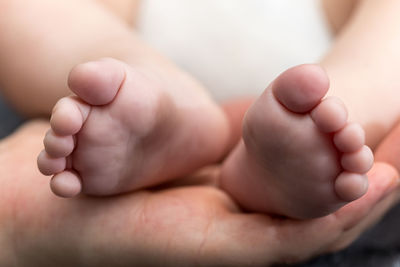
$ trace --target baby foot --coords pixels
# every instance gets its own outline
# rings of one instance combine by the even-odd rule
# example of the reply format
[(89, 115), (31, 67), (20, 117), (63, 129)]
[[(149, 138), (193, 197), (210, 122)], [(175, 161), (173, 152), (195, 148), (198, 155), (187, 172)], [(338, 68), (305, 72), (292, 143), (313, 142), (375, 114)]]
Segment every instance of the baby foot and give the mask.
[(330, 84), (324, 71), (316, 65), (302, 65), (288, 70), (279, 76), (250, 108), (245, 117), (243, 127), (243, 139), (223, 165), (221, 180), (221, 186), (226, 190), (245, 208), (251, 211), (274, 213), (295, 218), (311, 218), (323, 216), (336, 210), (345, 204), (360, 197), (366, 192), (368, 185), (366, 173), (371, 167), (373, 162), (372, 152), (365, 144), (364, 132), (360, 125), (347, 122), (347, 110), (339, 99), (332, 97), (324, 98)]
[(45, 150), (38, 156), (38, 167), (44, 175), (54, 175), (51, 181), (51, 188), (55, 194), (65, 197), (72, 197), (81, 192), (92, 195), (112, 195), (162, 183), (170, 179), (180, 177), (208, 163), (218, 160), (224, 152), (228, 131), (227, 122), (222, 112), (208, 97), (199, 86), (182, 75), (169, 80), (163, 80), (155, 74), (136, 69), (111, 58), (79, 65), (72, 70), (69, 77), (69, 87), (77, 96), (64, 97), (54, 107), (51, 119), (51, 127), (44, 139)]

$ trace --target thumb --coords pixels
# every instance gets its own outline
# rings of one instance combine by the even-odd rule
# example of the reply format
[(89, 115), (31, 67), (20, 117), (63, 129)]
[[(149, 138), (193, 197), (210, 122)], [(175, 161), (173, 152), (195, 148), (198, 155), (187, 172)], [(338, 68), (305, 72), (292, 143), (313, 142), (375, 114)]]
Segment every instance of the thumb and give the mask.
[(378, 161), (386, 162), (390, 164), (396, 168), (398, 170), (400, 170), (400, 122), (385, 138), (379, 145), (376, 149), (374, 154), (375, 156), (375, 160)]

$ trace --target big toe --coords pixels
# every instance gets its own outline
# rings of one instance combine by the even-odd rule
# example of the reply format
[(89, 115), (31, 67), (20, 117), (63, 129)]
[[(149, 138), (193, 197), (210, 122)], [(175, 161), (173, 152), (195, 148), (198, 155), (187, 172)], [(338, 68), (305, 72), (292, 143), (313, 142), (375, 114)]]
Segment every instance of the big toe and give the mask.
[(284, 105), (288, 109), (293, 112), (302, 113), (308, 112), (318, 104), (327, 92), (329, 87), (329, 80), (324, 70), (319, 65), (305, 64), (288, 69), (280, 75), (279, 75), (272, 85), (272, 90), (274, 95), (280, 103)]
[(124, 63), (114, 59), (106, 58), (101, 60), (88, 62), (75, 66), (70, 72), (68, 80), (68, 84), (71, 90), (86, 102), (92, 105), (103, 105), (107, 104), (113, 100), (122, 84), (125, 78), (125, 68)]

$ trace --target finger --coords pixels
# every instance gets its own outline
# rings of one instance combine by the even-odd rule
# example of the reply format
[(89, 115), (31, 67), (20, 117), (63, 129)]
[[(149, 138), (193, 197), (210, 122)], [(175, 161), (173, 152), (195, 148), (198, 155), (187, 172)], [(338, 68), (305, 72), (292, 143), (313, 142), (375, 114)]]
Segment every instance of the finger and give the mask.
[(373, 168), (369, 173), (369, 177), (370, 187), (366, 195), (360, 199), (344, 207), (333, 215), (337, 218), (339, 225), (342, 225), (342, 234), (332, 245), (328, 250), (331, 251), (336, 251), (345, 248), (357, 238), (363, 232), (377, 222), (390, 207), (396, 202), (399, 197), (399, 183), (397, 171), (390, 165), (383, 163), (376, 163)]
[[(370, 188), (367, 194), (358, 200), (353, 202), (336, 213), (319, 219), (298, 221), (297, 220), (273, 218), (259, 214), (231, 214), (225, 218), (225, 223), (223, 227), (218, 227), (225, 237), (225, 241), (228, 241), (231, 236), (237, 239), (229, 242), (238, 242), (237, 238), (240, 236), (240, 251), (246, 255), (251, 255), (252, 258), (264, 263), (269, 260), (281, 263), (291, 263), (301, 261), (318, 254), (330, 251), (336, 246), (340, 244), (344, 245), (355, 239), (362, 231), (366, 229), (371, 222), (387, 209), (387, 206), (377, 206), (373, 216), (371, 215), (369, 220), (362, 220), (369, 214), (370, 210), (383, 196), (389, 189), (393, 190), (397, 183), (397, 173), (394, 168), (387, 164), (381, 163), (377, 163), (369, 173), (370, 177)], [(350, 233), (350, 229), (355, 229), (351, 232)]]
[(358, 238), (365, 230), (369, 228), (381, 219), (384, 214), (396, 203), (399, 201), (400, 192), (397, 188), (394, 192), (377, 203), (359, 223), (353, 227), (344, 232), (337, 241), (332, 244), (330, 248), (328, 248), (327, 252), (332, 252), (340, 250), (345, 248)]
[(370, 212), (371, 208), (383, 198), (389, 194), (398, 187), (399, 181), (399, 176), (397, 171), (391, 165), (384, 163), (375, 163), (372, 169), (368, 172), (369, 188), (367, 193), (359, 199), (350, 203), (334, 214), (343, 230), (345, 231), (353, 227), (357, 224)]
[[(339, 239), (332, 246), (331, 250), (334, 251), (345, 247), (358, 237), (363, 231), (379, 220), (384, 213), (399, 200), (400, 197), (398, 188), (394, 188), (394, 192), (390, 193), (390, 185), (380, 185), (382, 186), (379, 190), (379, 183), (382, 183), (382, 179), (385, 180), (385, 173), (387, 178), (391, 176), (397, 176), (391, 167), (380, 165), (374, 169), (376, 170), (380, 170), (381, 174), (377, 173), (373, 174), (373, 169), (370, 173), (370, 180), (374, 180), (376, 190), (369, 190), (367, 198), (371, 199), (379, 197), (380, 193), (383, 197), (376, 205), (369, 205), (365, 199), (361, 199), (337, 212), (339, 216), (350, 217), (348, 214), (355, 211), (358, 216), (350, 220), (347, 224), (347, 229)], [(398, 138), (400, 135), (400, 124), (390, 132), (380, 144), (375, 151), (375, 159), (378, 161), (386, 162), (390, 164), (398, 170), (400, 170), (400, 139)], [(385, 186), (389, 195), (385, 197), (385, 194), (382, 194)], [(360, 209), (365, 211), (359, 212), (358, 209)], [(363, 217), (361, 216), (367, 212), (367, 214)], [(394, 182), (396, 184), (396, 178)]]
[[(215, 219), (214, 228), (219, 231), (209, 236), (217, 236), (224, 241), (218, 245), (229, 249), (229, 254), (237, 256), (244, 255), (249, 259), (252, 259), (251, 264), (247, 262), (248, 265), (261, 266), (270, 266), (267, 264), (280, 263), (294, 263), (302, 261), (324, 252), (339, 238), (342, 233), (341, 228), (337, 226), (337, 219), (332, 215), (316, 219), (308, 220), (297, 220), (285, 218), (270, 217), (268, 214), (257, 214), (235, 213), (228, 211), (222, 218), (220, 216)], [(227, 244), (236, 244), (234, 246)]]
[(375, 151), (374, 155), (376, 160), (386, 162), (394, 166), (396, 169), (400, 171), (400, 137), (399, 139), (400, 133), (400, 124), (398, 124), (385, 138), (380, 144)]
[[(300, 225), (292, 225), (292, 232), (287, 226), (287, 241), (292, 235), (292, 240), (302, 240), (302, 247), (303, 251), (300, 251), (299, 256), (307, 254), (311, 256), (344, 248), (357, 238), (359, 235), (379, 219), (382, 214), (387, 211), (394, 201), (393, 197), (387, 199), (385, 198), (396, 190), (399, 184), (399, 176), (395, 168), (388, 164), (384, 163), (375, 163), (372, 169), (368, 172), (368, 176), (370, 185), (367, 193), (359, 199), (347, 205), (335, 213), (320, 219), (316, 220), (312, 223), (308, 223), (307, 227)], [(301, 230), (302, 235), (297, 234), (293, 229)], [(293, 250), (296, 251), (296, 247), (288, 247), (287, 251)], [(290, 254), (285, 257), (289, 258)]]

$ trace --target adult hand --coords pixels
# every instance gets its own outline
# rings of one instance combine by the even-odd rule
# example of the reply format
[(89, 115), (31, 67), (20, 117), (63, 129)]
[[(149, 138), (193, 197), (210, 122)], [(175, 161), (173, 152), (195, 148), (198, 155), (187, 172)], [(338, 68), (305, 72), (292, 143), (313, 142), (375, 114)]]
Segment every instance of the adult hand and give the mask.
[[(377, 162), (369, 173), (370, 185), (368, 193), (360, 199), (346, 206), (334, 214), (318, 219), (303, 221), (271, 217), (267, 215), (244, 213), (228, 195), (215, 186), (219, 171), (218, 166), (206, 169), (195, 175), (164, 187), (107, 198), (80, 197), (72, 199), (62, 199), (53, 195), (48, 186), (48, 179), (36, 171), (35, 158), (42, 145), (40, 140), (49, 126), (45, 123), (37, 122), (26, 125), (11, 137), (0, 143), (1, 211), (1, 266), (190, 266), (264, 266), (278, 262), (293, 262), (303, 260), (317, 254), (333, 251), (345, 247), (385, 212), (397, 200), (397, 172), (391, 165)], [(389, 149), (384, 154), (391, 155)]]

